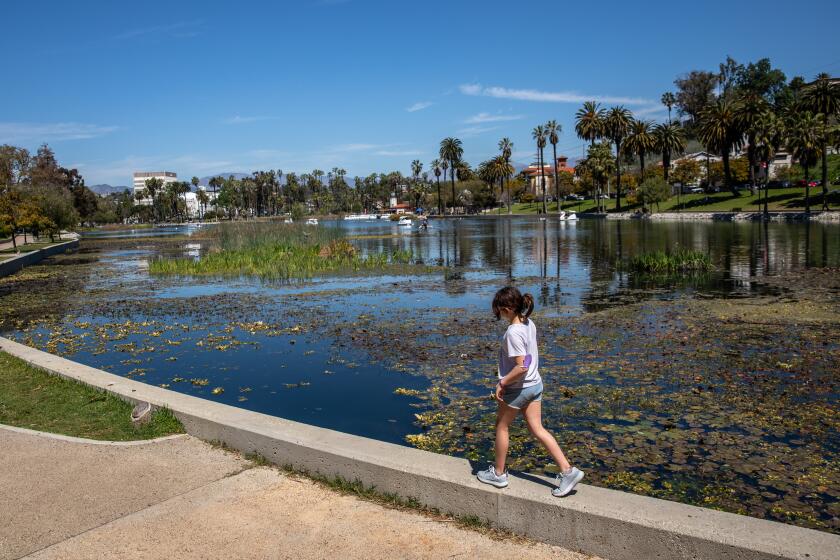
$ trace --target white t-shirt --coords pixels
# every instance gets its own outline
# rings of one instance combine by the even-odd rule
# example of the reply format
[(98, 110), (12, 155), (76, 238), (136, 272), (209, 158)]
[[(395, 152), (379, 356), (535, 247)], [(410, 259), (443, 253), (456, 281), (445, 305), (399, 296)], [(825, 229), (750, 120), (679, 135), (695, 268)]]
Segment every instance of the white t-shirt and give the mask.
[(515, 357), (531, 355), (531, 361), (528, 371), (507, 387), (515, 389), (530, 387), (541, 382), (541, 377), (538, 370), (539, 358), (537, 343), (537, 331), (533, 320), (528, 319), (526, 323), (509, 325), (503, 337), (499, 354), (499, 368), (498, 375), (500, 379), (509, 373), (516, 364)]

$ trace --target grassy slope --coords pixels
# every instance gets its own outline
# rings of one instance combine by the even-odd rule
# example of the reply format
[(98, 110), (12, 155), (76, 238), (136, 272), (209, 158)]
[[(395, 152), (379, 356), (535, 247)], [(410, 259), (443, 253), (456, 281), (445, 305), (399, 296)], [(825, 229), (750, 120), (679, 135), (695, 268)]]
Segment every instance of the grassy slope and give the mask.
[[(763, 207), (763, 191), (751, 196), (747, 189), (737, 197), (728, 192), (709, 194), (689, 194), (680, 196), (681, 208), (685, 211), (709, 212), (732, 211), (738, 207), (742, 211), (760, 211)], [(769, 211), (804, 211), (804, 188), (798, 187), (783, 189), (769, 189)], [(584, 212), (594, 211), (595, 200), (586, 200), (579, 203), (570, 201), (563, 202), (563, 209)], [(541, 209), (541, 202), (513, 204), (512, 211), (518, 214), (529, 214), (538, 213)], [(821, 187), (811, 188), (811, 210), (816, 211), (821, 210)], [(659, 212), (677, 211), (679, 198), (675, 196), (660, 205)], [(840, 195), (829, 196), (831, 210), (840, 210)], [(641, 208), (639, 204), (629, 205), (623, 200), (622, 209), (633, 211)], [(608, 211), (614, 211), (615, 200), (605, 200)], [(549, 212), (556, 211), (556, 203), (550, 203), (548, 207)], [(503, 208), (502, 213), (507, 211)]]
[(0, 423), (25, 428), (99, 440), (123, 441), (147, 439), (184, 432), (180, 422), (167, 410), (157, 411), (150, 422), (135, 430), (130, 421), (132, 405), (114, 396), (87, 386), (46, 373), (4, 352), (0, 352)]

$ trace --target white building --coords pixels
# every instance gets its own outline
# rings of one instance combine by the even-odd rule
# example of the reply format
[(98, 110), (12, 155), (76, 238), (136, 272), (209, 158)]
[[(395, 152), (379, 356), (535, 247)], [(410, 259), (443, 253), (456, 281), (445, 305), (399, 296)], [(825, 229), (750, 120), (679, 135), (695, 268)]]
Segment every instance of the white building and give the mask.
[[(137, 192), (142, 192), (146, 187), (146, 181), (153, 178), (161, 180), (163, 182), (164, 186), (169, 183), (177, 182), (177, 173), (166, 171), (155, 171), (151, 172), (133, 172), (133, 192), (136, 196)], [(139, 204), (144, 205), (151, 205), (151, 198), (146, 198), (138, 201)]]

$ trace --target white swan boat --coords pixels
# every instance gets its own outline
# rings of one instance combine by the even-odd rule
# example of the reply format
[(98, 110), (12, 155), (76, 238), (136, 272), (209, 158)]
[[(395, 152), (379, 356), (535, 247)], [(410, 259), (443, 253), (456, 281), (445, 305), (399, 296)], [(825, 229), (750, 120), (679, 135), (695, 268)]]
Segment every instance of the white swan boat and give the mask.
[(318, 225), (319, 223), (317, 218), (310, 218), (306, 220), (306, 225)]
[(350, 215), (345, 215), (343, 219), (346, 220), (358, 221), (361, 220), (365, 221), (370, 220), (374, 220), (378, 218), (378, 216), (374, 214), (348, 214)]
[(403, 217), (398, 220), (398, 226), (406, 226), (410, 227), (412, 225), (412, 221), (411, 219), (406, 217)]
[(576, 214), (577, 213), (573, 211), (566, 213), (565, 211), (561, 211), (559, 218), (562, 221), (576, 221), (578, 218)]

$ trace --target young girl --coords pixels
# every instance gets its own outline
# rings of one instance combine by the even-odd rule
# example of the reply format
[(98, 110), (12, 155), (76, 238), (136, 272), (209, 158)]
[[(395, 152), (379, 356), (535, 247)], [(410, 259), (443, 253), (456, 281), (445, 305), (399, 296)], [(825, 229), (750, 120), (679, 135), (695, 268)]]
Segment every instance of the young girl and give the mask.
[(507, 287), (497, 292), (491, 305), (497, 320), (504, 318), (509, 324), (503, 338), (499, 354), (498, 383), (495, 390), (495, 395), (498, 402), (495, 449), (495, 464), (477, 474), (479, 481), (501, 488), (508, 486), (508, 476), (505, 466), (509, 443), (509, 426), (520, 412), (524, 415), (530, 432), (541, 442), (561, 469), (561, 473), (557, 477), (557, 487), (551, 493), (559, 498), (571, 492), (584, 476), (583, 472), (570, 465), (555, 439), (541, 424), (541, 400), (543, 385), (538, 369), (539, 363), (536, 328), (533, 321), (529, 319), (534, 307), (533, 297), (529, 294), (522, 295), (516, 287)]

